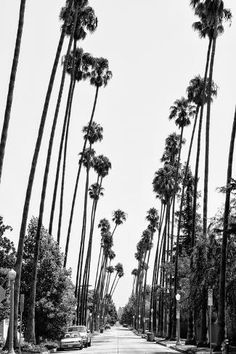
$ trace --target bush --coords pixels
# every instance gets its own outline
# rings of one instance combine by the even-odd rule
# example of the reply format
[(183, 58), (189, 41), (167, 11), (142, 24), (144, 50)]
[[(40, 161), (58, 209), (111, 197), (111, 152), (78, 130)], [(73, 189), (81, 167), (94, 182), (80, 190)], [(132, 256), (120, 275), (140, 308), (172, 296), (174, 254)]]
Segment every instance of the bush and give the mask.
[(41, 344), (45, 345), (43, 346), (49, 350), (54, 349), (59, 347), (59, 346), (58, 342), (52, 341), (45, 341), (45, 342)]
[(28, 352), (40, 353), (41, 352), (48, 351), (48, 350), (44, 345), (44, 344), (35, 345), (35, 344), (24, 342), (24, 343), (21, 347), (21, 351)]

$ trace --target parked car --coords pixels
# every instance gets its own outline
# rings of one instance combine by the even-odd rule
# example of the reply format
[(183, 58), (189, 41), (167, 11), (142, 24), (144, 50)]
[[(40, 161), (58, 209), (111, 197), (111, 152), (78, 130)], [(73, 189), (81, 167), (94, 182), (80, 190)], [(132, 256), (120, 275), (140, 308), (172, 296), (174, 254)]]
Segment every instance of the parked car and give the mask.
[(68, 332), (71, 333), (75, 333), (73, 332), (79, 333), (82, 338), (84, 347), (91, 346), (91, 334), (87, 327), (82, 325), (77, 325), (79, 326), (72, 326), (68, 327)]
[(76, 348), (77, 349), (82, 349), (83, 347), (83, 339), (81, 335), (80, 337), (80, 334), (76, 332), (71, 332), (69, 333), (65, 333), (64, 338), (61, 339), (60, 344), (60, 348), (61, 350), (68, 349)]
[(105, 329), (110, 329), (111, 327), (109, 323), (106, 323), (105, 325)]

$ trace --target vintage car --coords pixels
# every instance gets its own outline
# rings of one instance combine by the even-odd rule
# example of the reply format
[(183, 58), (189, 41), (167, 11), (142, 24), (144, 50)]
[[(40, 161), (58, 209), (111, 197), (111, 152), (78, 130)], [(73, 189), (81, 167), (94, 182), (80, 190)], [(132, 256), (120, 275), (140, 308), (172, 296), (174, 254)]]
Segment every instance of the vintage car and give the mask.
[(75, 332), (71, 332), (69, 333), (65, 333), (64, 338), (61, 339), (60, 344), (60, 350), (68, 349), (72, 349), (74, 348), (78, 349), (82, 349), (84, 345), (83, 344), (83, 339), (80, 335), (79, 333)]
[(82, 338), (84, 347), (90, 347), (91, 345), (91, 334), (89, 330), (88, 330), (86, 326), (82, 325), (74, 325), (76, 326), (72, 326), (68, 327), (68, 332), (71, 333), (79, 333), (79, 334)]

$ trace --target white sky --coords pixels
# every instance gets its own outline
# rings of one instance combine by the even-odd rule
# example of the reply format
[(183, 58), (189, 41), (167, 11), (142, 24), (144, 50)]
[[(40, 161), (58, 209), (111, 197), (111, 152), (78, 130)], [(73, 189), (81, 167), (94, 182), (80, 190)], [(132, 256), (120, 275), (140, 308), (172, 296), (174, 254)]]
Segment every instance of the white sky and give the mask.
[[(203, 74), (206, 55), (207, 40), (201, 40), (191, 27), (194, 17), (188, 1), (180, 0), (118, 0), (91, 0), (90, 4), (95, 10), (99, 21), (97, 31), (80, 44), (84, 49), (94, 55), (108, 58), (113, 75), (113, 79), (105, 89), (101, 89), (95, 118), (104, 128), (104, 140), (94, 147), (97, 153), (106, 155), (112, 162), (112, 170), (104, 182), (105, 194), (99, 204), (96, 225), (101, 218), (105, 217), (111, 220), (112, 211), (119, 208), (128, 213), (127, 222), (118, 228), (115, 236), (114, 247), (116, 254), (115, 264), (119, 262), (123, 263), (125, 272), (115, 293), (114, 299), (117, 306), (124, 306), (131, 292), (132, 281), (131, 272), (136, 266), (134, 255), (137, 243), (147, 225), (145, 220), (146, 212), (151, 206), (159, 207), (152, 190), (152, 182), (155, 171), (160, 167), (160, 160), (167, 135), (176, 130), (174, 123), (168, 121), (169, 108), (175, 100), (183, 96), (190, 79), (199, 74)], [(17, 243), (28, 176), (44, 99), (59, 35), (60, 25), (58, 17), (61, 8), (65, 2), (61, 0), (42, 0), (26, 2), (25, 23), (15, 89), (2, 181), (0, 188), (0, 213), (4, 218), (4, 222), (14, 227), (10, 237)], [(228, 148), (235, 103), (236, 24), (234, 18), (231, 27), (226, 26), (225, 34), (218, 40), (216, 54), (214, 78), (219, 87), (218, 96), (213, 105), (211, 124), (209, 194), (209, 216), (212, 216), (221, 205), (222, 199), (215, 189), (225, 184)], [(78, 155), (82, 148), (81, 128), (88, 123), (95, 90), (84, 82), (77, 89), (75, 96), (71, 127), (66, 192), (65, 217), (63, 221), (64, 237), (67, 225), (70, 201), (77, 167)], [(0, 58), (0, 76), (1, 80), (0, 101), (0, 118), (4, 115), (5, 105), (18, 19), (19, 0), (1, 0), (2, 18), (0, 24), (0, 43), (2, 50)], [(47, 142), (55, 105), (56, 94), (60, 75), (58, 75), (43, 142), (31, 202), (29, 216), (37, 216)], [(75, 221), (73, 226), (69, 262), (75, 276), (80, 234), (81, 202), (77, 204)], [(48, 209), (50, 204), (53, 179), (51, 174), (47, 198), (44, 225), (48, 227)], [(97, 230), (94, 235), (93, 269), (95, 269), (100, 238)], [(234, 15), (236, 11), (236, 0), (225, 0), (225, 6), (230, 8)], [(63, 104), (58, 128), (60, 128), (64, 110)], [(54, 149), (53, 167), (55, 167), (57, 149)]]

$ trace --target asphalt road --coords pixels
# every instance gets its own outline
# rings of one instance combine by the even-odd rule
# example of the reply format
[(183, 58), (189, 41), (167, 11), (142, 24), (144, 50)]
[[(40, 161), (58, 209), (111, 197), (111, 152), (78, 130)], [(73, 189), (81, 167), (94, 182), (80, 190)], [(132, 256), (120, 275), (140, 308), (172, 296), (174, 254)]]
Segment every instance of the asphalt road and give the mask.
[(81, 353), (106, 354), (134, 354), (138, 353), (147, 354), (165, 354), (178, 353), (173, 350), (157, 344), (154, 342), (148, 342), (144, 339), (141, 338), (128, 329), (120, 326), (114, 326), (109, 330), (105, 330), (104, 333), (96, 335), (92, 338), (92, 347), (83, 349)]

